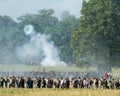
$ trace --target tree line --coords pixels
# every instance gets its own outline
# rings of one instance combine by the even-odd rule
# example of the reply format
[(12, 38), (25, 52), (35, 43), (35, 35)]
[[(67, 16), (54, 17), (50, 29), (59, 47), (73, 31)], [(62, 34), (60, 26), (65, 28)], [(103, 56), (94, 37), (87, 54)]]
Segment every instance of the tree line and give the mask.
[(77, 65), (84, 65), (91, 66), (95, 64), (98, 68), (98, 70), (104, 70), (111, 71), (111, 68), (114, 66), (118, 66), (120, 65), (119, 61), (120, 63), (120, 1), (118, 0), (89, 0), (88, 2), (85, 0), (83, 0), (81, 14), (80, 21), (78, 26), (72, 33), (72, 35), (71, 46), (73, 50), (73, 55)]
[(54, 44), (57, 48), (59, 52), (59, 57), (60, 55), (61, 60), (69, 64), (73, 63), (72, 52), (73, 52), (70, 46), (71, 34), (72, 30), (78, 25), (78, 18), (75, 17), (75, 15), (70, 15), (68, 11), (64, 11), (61, 15), (61, 18), (55, 17), (54, 14), (54, 10), (52, 9), (41, 9), (43, 10), (39, 10), (36, 14), (26, 14), (21, 16), (17, 18), (17, 21), (13, 20), (11, 17), (7, 16), (0, 16), (0, 51), (1, 57), (0, 59), (1, 63), (5, 61), (13, 63), (13, 62), (18, 63), (18, 59), (15, 55), (15, 49), (16, 47), (21, 45), (25, 43), (26, 42), (28, 42), (30, 38), (24, 34), (24, 30), (25, 25), (29, 25), (30, 24), (34, 26), (35, 31), (39, 33), (48, 35), (48, 33), (51, 37), (51, 39), (54, 43)]
[(120, 64), (120, 31), (120, 1), (118, 0), (83, 0), (80, 18), (76, 18), (74, 15), (70, 15), (68, 11), (64, 11), (62, 14), (60, 20), (59, 18), (54, 16), (54, 10), (52, 9), (44, 9), (39, 11), (35, 14), (26, 14), (22, 16), (20, 16), (17, 20), (17, 22), (8, 16), (0, 16), (0, 53), (2, 56), (0, 62), (4, 56), (8, 56), (8, 59), (12, 59), (10, 58), (16, 59), (16, 57), (14, 56), (9, 56), (11, 52), (13, 52), (15, 47), (24, 43), (28, 41), (30, 39), (24, 35), (23, 29), (25, 25), (29, 24), (33, 25), (36, 31), (42, 33), (51, 35), (51, 40), (53, 40), (55, 44), (55, 45), (58, 49), (60, 54), (59, 54), (61, 59), (69, 64), (74, 64), (74, 63), (78, 66), (88, 67), (92, 66), (96, 66), (99, 70), (104, 70), (111, 71), (111, 68), (115, 66), (119, 66)]

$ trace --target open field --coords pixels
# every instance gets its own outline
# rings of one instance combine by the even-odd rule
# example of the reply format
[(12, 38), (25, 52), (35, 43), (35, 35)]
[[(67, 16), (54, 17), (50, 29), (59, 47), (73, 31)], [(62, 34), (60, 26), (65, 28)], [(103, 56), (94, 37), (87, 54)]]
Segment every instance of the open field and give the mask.
[(91, 89), (67, 89), (63, 90), (59, 89), (0, 89), (0, 96), (120, 96), (120, 90), (101, 90), (93, 89), (95, 90)]
[[(95, 68), (90, 68), (88, 69), (84, 68), (80, 68), (73, 66), (63, 67), (59, 66), (55, 67), (57, 66), (53, 67), (49, 67), (51, 66), (43, 67), (45, 66), (41, 67), (38, 65), (32, 65), (18, 64), (9, 64), (11, 65), (4, 64), (0, 64), (0, 71), (8, 72), (12, 72), (19, 71), (23, 72), (26, 71), (24, 72), (31, 71), (35, 71), (33, 72), (38, 71), (39, 71), (43, 72), (45, 67), (45, 71), (48, 72), (53, 71), (68, 72), (86, 72), (98, 70)], [(112, 71), (113, 77), (118, 78), (120, 78), (120, 68), (112, 68)]]
[(42, 66), (41, 67), (38, 65), (29, 65), (19, 64), (11, 65), (13, 64), (10, 65), (0, 64), (0, 71), (11, 71), (9, 72), (16, 71), (38, 71), (41, 70), (42, 72), (44, 67), (45, 69), (45, 71), (60, 71), (64, 72), (62, 71), (73, 72), (78, 72), (89, 71), (93, 71), (96, 69), (94, 68), (89, 68), (89, 70), (85, 68), (79, 68), (74, 66), (70, 67), (70, 66), (65, 67), (59, 66), (56, 67), (55, 65), (55, 67), (47, 66), (46, 67)]
[[(61, 90), (62, 89), (53, 89), (55, 88), (50, 89), (44, 88), (46, 89), (28, 89), (24, 88), (26, 89), (9, 88), (0, 88), (0, 96), (120, 96), (120, 90), (114, 90), (116, 89), (112, 90), (94, 89), (73, 89), (73, 88)], [(28, 65), (30, 66), (22, 65), (10, 65), (12, 66), (4, 65), (0, 65), (0, 71), (8, 71), (12, 72), (13, 71), (37, 71), (39, 70), (39, 66), (37, 65), (38, 66)], [(96, 68), (91, 68), (88, 70), (85, 68), (69, 67), (46, 67), (46, 71), (52, 71), (50, 70), (57, 71), (65, 71), (74, 72), (78, 71), (79, 72), (90, 71), (94, 71), (95, 69)], [(114, 77), (116, 76), (116, 77), (120, 78), (120, 68), (114, 68), (112, 69)]]

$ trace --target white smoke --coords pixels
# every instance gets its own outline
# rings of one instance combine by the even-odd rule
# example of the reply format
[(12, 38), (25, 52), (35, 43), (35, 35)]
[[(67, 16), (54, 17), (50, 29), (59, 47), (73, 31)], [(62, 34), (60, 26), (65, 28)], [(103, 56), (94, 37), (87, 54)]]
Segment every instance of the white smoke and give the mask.
[(66, 66), (67, 64), (60, 60), (57, 49), (55, 47), (53, 42), (51, 41), (50, 40), (50, 36), (48, 35), (43, 34), (39, 33), (37, 33), (34, 31), (34, 27), (31, 25), (27, 25), (26, 27), (25, 25), (24, 31), (26, 35), (30, 36), (30, 41), (27, 43), (23, 44), (23, 45), (18, 47), (16, 53), (17, 51), (17, 57), (20, 57), (18, 58), (26, 62), (37, 61), (43, 66)]
[(24, 31), (26, 35), (32, 35), (34, 32), (34, 27), (32, 25), (28, 25), (24, 27)]

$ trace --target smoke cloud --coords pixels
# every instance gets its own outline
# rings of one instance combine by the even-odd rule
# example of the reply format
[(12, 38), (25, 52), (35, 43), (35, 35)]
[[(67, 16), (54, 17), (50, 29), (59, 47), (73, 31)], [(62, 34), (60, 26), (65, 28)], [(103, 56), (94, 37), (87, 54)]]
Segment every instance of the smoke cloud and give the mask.
[(50, 40), (50, 36), (48, 35), (43, 34), (39, 33), (37, 33), (34, 31), (34, 27), (31, 25), (27, 25), (24, 27), (24, 31), (26, 35), (30, 37), (30, 41), (18, 47), (17, 48), (16, 53), (18, 58), (23, 61), (26, 62), (36, 62), (41, 64), (39, 65), (46, 66), (66, 66), (67, 64), (60, 60), (59, 56), (58, 51), (54, 45), (53, 41)]

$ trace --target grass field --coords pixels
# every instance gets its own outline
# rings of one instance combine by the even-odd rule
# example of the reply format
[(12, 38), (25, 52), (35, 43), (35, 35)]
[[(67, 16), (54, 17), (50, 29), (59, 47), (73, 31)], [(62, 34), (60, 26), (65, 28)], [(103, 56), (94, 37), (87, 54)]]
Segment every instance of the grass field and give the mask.
[[(43, 71), (44, 69), (44, 67), (40, 67), (39, 65), (31, 65), (17, 64), (12, 65), (14, 64), (9, 65), (1, 64), (0, 65), (0, 71), (9, 72), (20, 71), (24, 71), (22, 72), (27, 71)], [(69, 72), (86, 72), (98, 70), (95, 68), (88, 68), (90, 69), (82, 68), (83, 67), (79, 68), (74, 66), (61, 67), (61, 66), (54, 67), (49, 66), (45, 67), (45, 71), (47, 72), (52, 71), (59, 71), (66, 72), (64, 71)], [(112, 71), (113, 77), (118, 78), (120, 78), (120, 68), (112, 68)]]
[[(10, 65), (0, 64), (0, 71), (8, 71), (12, 72), (13, 71), (38, 71), (41, 67), (41, 72), (43, 70), (44, 66), (42, 67), (38, 66), (40, 65), (27, 65), (21, 64), (11, 65), (13, 64)], [(70, 67), (70, 66), (65, 67), (59, 66), (56, 67), (55, 65), (55, 67), (47, 66), (45, 67), (46, 71), (62, 71), (75, 72), (91, 71), (94, 71), (96, 69), (94, 68), (89, 68), (89, 70), (88, 70), (85, 68), (79, 68), (74, 66)]]
[(101, 90), (93, 89), (95, 90), (91, 89), (67, 89), (63, 90), (59, 89), (0, 89), (0, 96), (120, 96), (120, 90)]
[[(120, 90), (105, 90), (89, 89), (63, 89), (65, 90), (57, 89), (18, 89), (14, 88), (16, 89), (11, 88), (7, 89), (3, 88), (0, 88), (0, 96), (120, 96)], [(9, 65), (11, 66), (5, 65), (0, 65), (0, 71), (17, 71), (15, 70), (20, 71), (37, 71), (39, 70), (39, 66), (34, 66), (28, 65), (30, 66), (22, 65)], [(96, 68), (91, 68), (88, 70), (85, 68), (69, 67), (46, 67), (46, 71), (52, 71), (50, 70), (57, 71), (65, 71), (74, 72), (79, 71), (77, 72), (90, 71), (94, 71), (95, 69)], [(120, 68), (114, 68), (112, 69), (114, 76), (120, 77)]]

